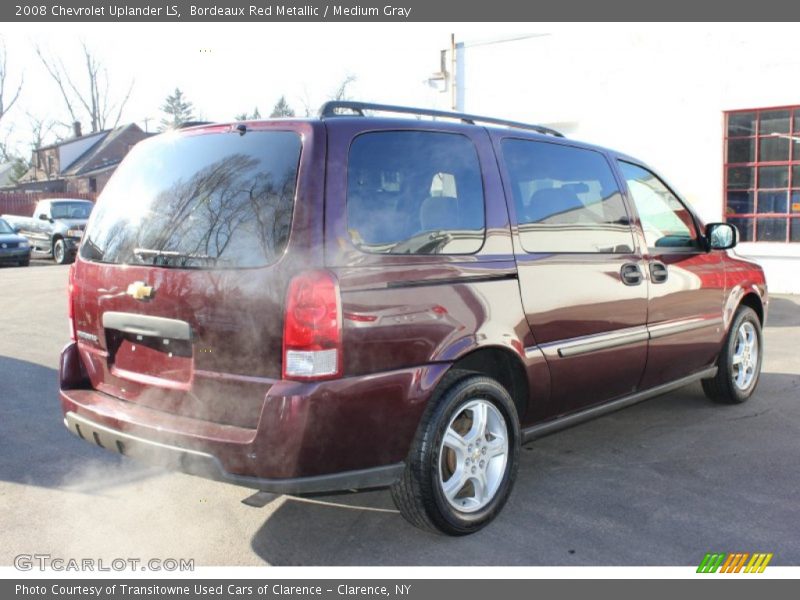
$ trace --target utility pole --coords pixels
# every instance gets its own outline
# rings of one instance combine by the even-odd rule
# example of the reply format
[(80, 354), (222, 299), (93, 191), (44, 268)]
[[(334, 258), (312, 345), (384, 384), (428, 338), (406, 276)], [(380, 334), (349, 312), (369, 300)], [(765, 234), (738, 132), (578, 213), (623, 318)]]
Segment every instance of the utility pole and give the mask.
[(451, 102), (451, 110), (455, 111), (457, 107), (456, 77), (456, 65), (457, 67), (456, 51), (455, 34), (451, 33), (451, 59), (450, 80)]
[(516, 35), (457, 43), (453, 32), (450, 39), (450, 73), (447, 79), (450, 86), (451, 102), (451, 109), (457, 112), (465, 112), (466, 88), (466, 49), (500, 44), (544, 37), (549, 37), (550, 33), (540, 33)]

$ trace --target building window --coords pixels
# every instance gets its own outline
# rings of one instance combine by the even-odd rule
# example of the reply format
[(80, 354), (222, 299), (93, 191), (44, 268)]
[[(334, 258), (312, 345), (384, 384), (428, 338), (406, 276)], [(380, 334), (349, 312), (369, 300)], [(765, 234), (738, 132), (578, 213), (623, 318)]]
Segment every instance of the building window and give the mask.
[(724, 192), (725, 214), (727, 221), (738, 227), (741, 241), (772, 242), (800, 242), (800, 106), (732, 111), (725, 113), (725, 149)]

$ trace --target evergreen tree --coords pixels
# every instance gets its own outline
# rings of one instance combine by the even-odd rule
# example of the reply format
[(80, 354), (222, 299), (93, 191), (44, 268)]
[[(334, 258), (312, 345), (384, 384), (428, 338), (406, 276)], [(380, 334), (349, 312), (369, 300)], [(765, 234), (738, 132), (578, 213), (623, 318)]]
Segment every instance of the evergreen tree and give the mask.
[(161, 130), (180, 127), (183, 124), (194, 119), (193, 108), (192, 103), (187, 101), (182, 91), (176, 87), (174, 93), (168, 96), (160, 110), (165, 113), (166, 117), (161, 119)]
[(14, 157), (12, 161), (11, 161), (13, 165), (11, 173), (9, 177), (10, 183), (17, 184), (22, 177), (27, 172), (29, 168), (29, 164), (23, 158), (19, 157)]
[(261, 119), (261, 115), (259, 110), (257, 106), (256, 106), (251, 114), (249, 114), (246, 112), (238, 114), (233, 118), (238, 121), (255, 120)]
[(274, 107), (271, 114), (270, 113), (270, 118), (281, 117), (295, 117), (295, 112), (290, 106), (286, 100), (285, 96), (282, 95)]

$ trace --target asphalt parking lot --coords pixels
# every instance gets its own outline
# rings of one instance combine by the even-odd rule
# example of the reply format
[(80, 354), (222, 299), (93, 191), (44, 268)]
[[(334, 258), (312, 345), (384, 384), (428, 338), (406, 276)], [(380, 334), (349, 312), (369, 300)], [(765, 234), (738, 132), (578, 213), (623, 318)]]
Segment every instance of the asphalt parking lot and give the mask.
[(386, 490), (304, 500), (283, 497), (260, 509), (241, 504), (247, 490), (141, 465), (77, 440), (63, 428), (57, 398), (57, 366), (60, 349), (67, 342), (66, 293), (67, 268), (40, 262), (30, 268), (0, 268), (0, 505), (3, 515), (0, 531), (0, 565), (10, 565), (17, 554), (47, 553), (62, 558), (194, 558), (197, 565), (697, 565), (706, 552), (774, 552), (773, 565), (800, 565), (800, 297), (774, 296), (771, 302), (764, 373), (754, 399), (740, 406), (719, 406), (707, 401), (698, 384), (535, 442), (524, 449), (516, 488), (505, 510), (489, 528), (468, 538), (448, 538), (417, 531), (398, 515)]

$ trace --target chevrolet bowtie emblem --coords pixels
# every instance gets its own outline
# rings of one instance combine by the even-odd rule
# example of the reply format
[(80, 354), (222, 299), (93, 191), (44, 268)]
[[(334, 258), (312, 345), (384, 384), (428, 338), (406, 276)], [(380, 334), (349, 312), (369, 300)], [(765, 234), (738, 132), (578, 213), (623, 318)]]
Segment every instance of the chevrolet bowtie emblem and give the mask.
[(130, 284), (127, 289), (127, 294), (137, 300), (143, 300), (151, 298), (153, 294), (153, 287), (146, 284), (145, 282), (139, 281)]

